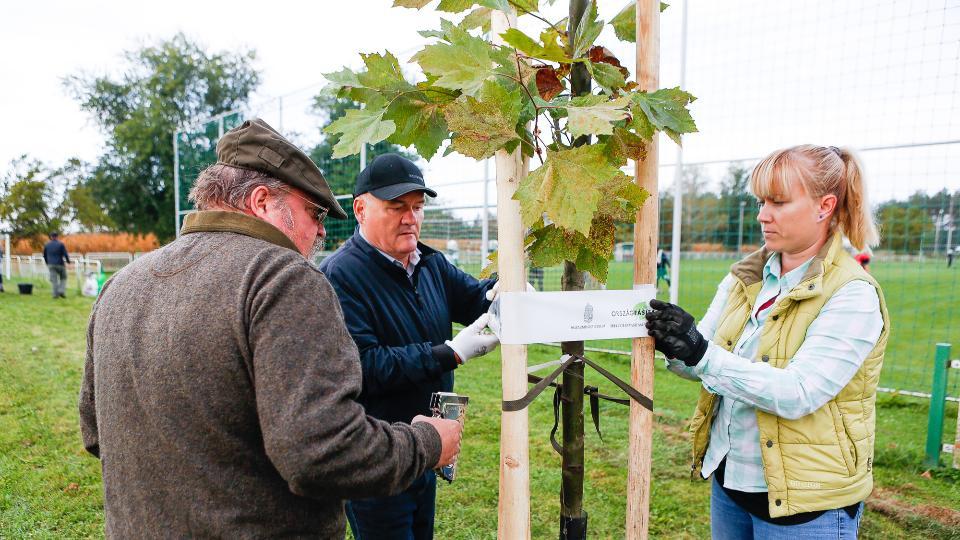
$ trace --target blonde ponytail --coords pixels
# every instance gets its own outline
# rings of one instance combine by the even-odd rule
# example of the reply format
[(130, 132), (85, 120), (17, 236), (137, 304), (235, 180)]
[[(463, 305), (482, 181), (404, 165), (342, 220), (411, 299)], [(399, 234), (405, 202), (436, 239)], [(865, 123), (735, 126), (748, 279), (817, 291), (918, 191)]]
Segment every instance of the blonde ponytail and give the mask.
[(844, 233), (849, 239), (852, 245), (861, 250), (869, 246), (876, 246), (879, 242), (879, 236), (870, 206), (864, 178), (862, 166), (858, 157), (849, 148), (838, 148), (839, 155), (844, 165), (844, 182), (845, 192), (843, 197), (838, 197), (838, 202), (843, 202), (842, 207), (838, 208), (837, 222)]

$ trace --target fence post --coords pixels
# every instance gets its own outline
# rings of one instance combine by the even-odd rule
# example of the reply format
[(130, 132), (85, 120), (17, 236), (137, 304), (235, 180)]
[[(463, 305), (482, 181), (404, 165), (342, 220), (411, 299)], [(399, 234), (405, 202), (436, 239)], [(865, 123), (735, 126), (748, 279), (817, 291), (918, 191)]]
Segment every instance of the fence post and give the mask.
[(928, 418), (928, 427), (926, 445), (926, 456), (924, 462), (925, 467), (934, 468), (939, 466), (939, 460), (942, 444), (948, 370), (948, 362), (950, 354), (951, 345), (947, 343), (938, 343), (936, 347), (930, 403)]

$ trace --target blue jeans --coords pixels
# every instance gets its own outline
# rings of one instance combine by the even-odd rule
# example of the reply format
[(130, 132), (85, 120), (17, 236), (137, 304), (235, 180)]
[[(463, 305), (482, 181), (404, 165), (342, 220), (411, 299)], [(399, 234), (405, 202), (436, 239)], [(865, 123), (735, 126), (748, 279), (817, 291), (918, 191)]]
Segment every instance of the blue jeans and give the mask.
[(793, 525), (776, 525), (757, 518), (744, 510), (725, 493), (716, 478), (712, 479), (711, 506), (711, 521), (712, 539), (718, 540), (853, 540), (857, 538), (859, 523), (863, 513), (862, 503), (854, 518), (850, 518), (846, 511), (842, 509), (828, 510), (814, 520), (805, 523)]
[(344, 507), (354, 537), (358, 540), (429, 540), (433, 538), (436, 485), (436, 475), (432, 470), (426, 472), (402, 493), (392, 496), (348, 501)]

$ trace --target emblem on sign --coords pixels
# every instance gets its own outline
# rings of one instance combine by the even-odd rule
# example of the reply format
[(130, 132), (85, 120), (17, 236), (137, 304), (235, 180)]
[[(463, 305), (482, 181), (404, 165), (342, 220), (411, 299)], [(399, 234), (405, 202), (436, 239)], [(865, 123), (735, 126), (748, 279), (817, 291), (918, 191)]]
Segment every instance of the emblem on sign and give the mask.
[(593, 319), (593, 307), (591, 304), (587, 303), (584, 309), (583, 319), (585, 323), (590, 323)]

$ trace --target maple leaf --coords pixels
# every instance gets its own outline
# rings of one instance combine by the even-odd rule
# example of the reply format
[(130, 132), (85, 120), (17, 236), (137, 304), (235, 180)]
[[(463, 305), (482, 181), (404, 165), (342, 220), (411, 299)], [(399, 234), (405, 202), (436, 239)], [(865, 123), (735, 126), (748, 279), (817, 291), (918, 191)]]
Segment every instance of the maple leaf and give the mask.
[(433, 157), (440, 146), (449, 135), (449, 130), (443, 112), (446, 102), (445, 98), (438, 101), (427, 96), (436, 96), (437, 92), (426, 91), (403, 94), (392, 101), (385, 114), (384, 118), (394, 121), (397, 127), (396, 131), (389, 137), (390, 142), (404, 146), (415, 146), (418, 152), (423, 158), (428, 160)]
[(576, 233), (567, 232), (553, 224), (534, 230), (531, 235), (534, 239), (528, 250), (531, 265), (537, 267), (548, 267), (553, 266), (565, 260), (576, 260), (579, 251), (576, 241)]
[(529, 57), (557, 63), (567, 63), (571, 62), (562, 43), (562, 37), (557, 31), (551, 28), (543, 31), (540, 36), (542, 44), (515, 28), (511, 28), (500, 35), (505, 42)]
[(522, 180), (514, 196), (521, 204), (521, 215), (524, 225), (529, 227), (545, 213), (558, 226), (588, 234), (591, 221), (599, 203), (601, 186), (620, 171), (604, 157), (602, 146), (585, 145), (565, 150), (548, 150), (545, 163)]
[(596, 2), (591, 0), (588, 9), (584, 14), (580, 21), (573, 39), (573, 45), (572, 54), (573, 58), (582, 58), (592, 46), (595, 41), (600, 34), (603, 28), (603, 21), (598, 19)]
[(393, 7), (402, 7), (416, 9), (420, 9), (428, 4), (433, 0), (394, 0)]
[(608, 63), (597, 63), (586, 61), (585, 64), (590, 74), (600, 87), (608, 94), (613, 94), (618, 90), (624, 87), (626, 83), (624, 74), (622, 69)]
[(489, 253), (487, 257), (490, 262), (483, 267), (479, 275), (479, 279), (487, 279), (493, 276), (498, 270), (498, 250), (494, 250), (493, 252)]
[[(613, 28), (616, 36), (623, 41), (627, 41), (632, 43), (636, 41), (636, 1), (630, 1), (609, 23)], [(662, 12), (668, 8), (669, 4), (660, 1), (660, 11)]]
[(644, 159), (646, 155), (646, 142), (640, 137), (628, 129), (617, 126), (613, 128), (612, 135), (600, 141), (605, 144), (605, 154), (611, 162), (619, 167), (626, 165), (628, 159), (639, 161)]
[(385, 93), (394, 94), (411, 90), (415, 87), (404, 78), (397, 58), (387, 50), (383, 55), (378, 53), (366, 54), (361, 55), (367, 70), (356, 75), (359, 85), (366, 88), (375, 89)]
[(585, 95), (572, 99), (567, 106), (568, 122), (567, 126), (573, 138), (589, 134), (608, 135), (613, 133), (613, 127), (612, 123), (628, 117), (625, 109), (629, 104), (629, 97), (623, 97), (611, 100), (602, 95)]
[(478, 28), (485, 33), (490, 31), (491, 19), (491, 9), (487, 7), (478, 7), (465, 16), (461, 22), (459, 27), (469, 30)]
[(490, 79), (483, 84), (480, 99), (469, 96), (462, 96), (445, 108), (444, 114), (449, 128), (455, 133), (450, 145), (453, 150), (476, 159), (486, 159), (511, 142), (518, 139), (516, 128), (523, 105), (519, 87), (512, 93)]
[(557, 70), (549, 66), (543, 66), (536, 70), (536, 87), (539, 94), (544, 100), (549, 101), (551, 100), (563, 91), (565, 87), (558, 75)]
[(454, 90), (460, 90), (469, 96), (477, 93), (485, 80), (492, 74), (494, 65), (492, 54), (495, 49), (492, 45), (483, 39), (470, 35), (466, 30), (451, 25), (445, 27), (445, 36), (450, 42), (429, 45), (415, 55), (412, 60), (420, 65), (426, 74), (438, 76), (435, 85)]
[(359, 153), (362, 144), (372, 144), (384, 140), (394, 132), (396, 128), (394, 121), (382, 119), (386, 109), (381, 108), (375, 109), (368, 108), (366, 109), (353, 109), (347, 110), (344, 116), (333, 122), (325, 128), (325, 132), (334, 134), (340, 133), (341, 137), (333, 149), (333, 158), (340, 158), (353, 154)]
[(439, 11), (454, 13), (459, 13), (471, 8), (477, 2), (474, 0), (441, 0), (436, 9)]
[(597, 215), (604, 215), (615, 221), (633, 221), (635, 214), (649, 197), (649, 192), (637, 185), (632, 177), (619, 173), (601, 188), (602, 199), (597, 209)]
[(360, 84), (357, 74), (345, 66), (339, 71), (327, 73), (323, 74), (324, 78), (332, 84), (342, 87), (350, 87), (359, 86)]
[[(681, 144), (680, 134), (697, 132), (696, 125), (686, 106), (697, 98), (677, 87), (668, 89), (661, 89), (651, 93), (639, 92), (632, 95), (632, 100), (646, 117), (650, 124), (667, 134), (677, 145)], [(636, 122), (636, 113), (633, 120)]]

